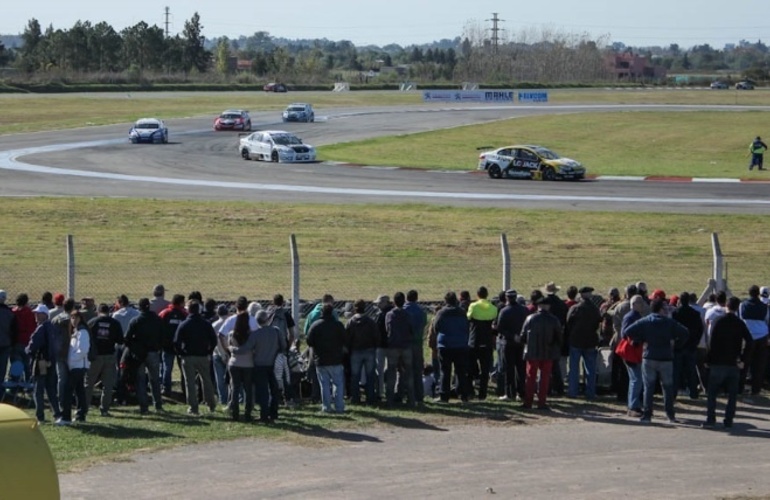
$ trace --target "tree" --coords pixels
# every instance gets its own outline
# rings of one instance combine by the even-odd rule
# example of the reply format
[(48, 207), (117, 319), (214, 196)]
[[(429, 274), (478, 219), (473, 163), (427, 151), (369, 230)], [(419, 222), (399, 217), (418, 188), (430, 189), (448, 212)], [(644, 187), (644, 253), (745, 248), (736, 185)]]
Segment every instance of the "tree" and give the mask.
[(216, 66), (217, 72), (223, 75), (226, 75), (230, 73), (229, 58), (230, 60), (230, 45), (228, 37), (222, 37), (217, 41), (216, 56)]
[(209, 63), (211, 59), (211, 54), (205, 49), (204, 45), (205, 39), (202, 34), (203, 27), (200, 23), (200, 15), (196, 11), (191, 19), (185, 22), (182, 34), (182, 38), (184, 45), (182, 68), (186, 72), (190, 72), (193, 68), (200, 72), (205, 72), (208, 68)]
[(43, 38), (40, 25), (37, 19), (32, 18), (28, 23), (22, 35), (22, 39), (23, 43), (19, 53), (20, 56), (18, 66), (19, 69), (27, 73), (31, 73), (38, 69), (42, 62), (40, 56), (39, 45)]
[(2, 41), (0, 41), (0, 67), (3, 67), (7, 65), (11, 59), (11, 55), (10, 53), (6, 48)]

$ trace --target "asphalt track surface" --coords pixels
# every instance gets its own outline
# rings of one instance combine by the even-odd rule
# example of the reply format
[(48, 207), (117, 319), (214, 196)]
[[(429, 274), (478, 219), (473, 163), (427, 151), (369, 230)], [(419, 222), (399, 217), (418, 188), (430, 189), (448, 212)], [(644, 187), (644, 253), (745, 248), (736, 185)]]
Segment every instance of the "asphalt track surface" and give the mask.
[[(631, 210), (692, 213), (770, 213), (770, 183), (740, 183), (631, 182), (622, 180), (547, 183), (530, 181), (493, 180), (484, 175), (441, 171), (442, 151), (435, 151), (437, 171), (361, 167), (323, 163), (289, 165), (241, 160), (237, 150), (238, 134), (211, 131), (212, 117), (169, 120), (170, 145), (130, 145), (126, 138), (129, 124), (0, 137), (0, 196), (100, 196), (174, 199), (237, 200), (281, 202), (350, 203), (428, 203), (459, 206), (526, 208), (551, 208), (573, 210)], [(427, 104), (423, 106), (318, 110), (319, 122), (308, 124), (282, 124), (277, 113), (253, 113), (255, 129), (287, 129), (296, 133), (308, 144), (320, 145), (513, 118), (525, 119), (541, 114), (652, 110), (675, 111), (705, 109), (699, 106), (613, 105), (582, 105), (496, 106)], [(711, 106), (706, 109), (737, 111), (759, 108), (735, 106)], [(475, 168), (475, 147), (485, 144), (469, 144), (469, 169)]]

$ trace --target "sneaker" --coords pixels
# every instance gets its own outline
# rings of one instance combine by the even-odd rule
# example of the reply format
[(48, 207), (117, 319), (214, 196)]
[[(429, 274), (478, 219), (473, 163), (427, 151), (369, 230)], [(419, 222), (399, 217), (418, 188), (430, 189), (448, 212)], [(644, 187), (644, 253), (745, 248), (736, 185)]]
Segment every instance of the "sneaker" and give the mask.
[(69, 426), (73, 423), (69, 420), (65, 420), (62, 418), (60, 418), (55, 421), (54, 425), (59, 426)]
[(497, 398), (499, 399), (497, 400), (502, 401), (507, 401), (511, 399), (506, 395), (504, 395)]
[(639, 422), (642, 423), (648, 424), (651, 423), (651, 417), (650, 417), (643, 416), (639, 418)]
[(725, 421), (724, 424), (723, 424), (726, 429), (729, 429), (733, 427), (733, 423), (731, 422)]
[(640, 410), (633, 409), (629, 409), (627, 413), (627, 416), (635, 418), (640, 418), (643, 416), (643, 412)]
[(100, 413), (101, 417), (112, 417), (112, 415), (108, 412), (110, 411), (104, 410), (100, 410)]
[(200, 416), (200, 413), (196, 410), (194, 410), (190, 408), (188, 408), (187, 413), (188, 415), (195, 416)]
[(668, 422), (673, 424), (680, 423), (679, 419), (678, 421), (674, 416), (668, 416), (667, 419)]

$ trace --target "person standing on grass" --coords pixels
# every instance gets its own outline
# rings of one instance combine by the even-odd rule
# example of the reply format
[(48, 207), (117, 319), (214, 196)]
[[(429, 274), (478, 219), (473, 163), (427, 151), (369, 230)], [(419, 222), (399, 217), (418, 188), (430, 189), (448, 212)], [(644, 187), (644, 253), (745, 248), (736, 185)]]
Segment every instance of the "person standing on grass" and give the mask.
[(375, 401), (375, 384), (377, 380), (376, 371), (376, 350), (379, 344), (379, 331), (375, 322), (366, 312), (366, 302), (360, 298), (354, 304), (355, 313), (345, 325), (347, 349), (350, 353), (351, 365), (350, 401), (352, 405), (361, 403), (360, 388), (361, 373), (363, 372), (366, 380), (365, 385), (366, 403), (372, 405)]
[(742, 371), (739, 387), (739, 392), (743, 392), (747, 377), (751, 374), (751, 395), (756, 396), (760, 394), (765, 377), (765, 369), (767, 361), (768, 327), (770, 316), (768, 306), (761, 301), (758, 286), (753, 284), (748, 290), (749, 298), (740, 303), (739, 316), (747, 324), (753, 340), (751, 349), (746, 356), (746, 362)]
[(406, 295), (406, 302), (404, 306), (404, 310), (409, 316), (413, 332), (412, 353), (413, 384), (415, 389), (415, 400), (419, 404), (423, 402), (425, 395), (423, 390), (422, 377), (422, 368), (424, 365), (424, 335), (427, 323), (427, 315), (425, 311), (418, 302), (418, 291), (413, 289), (408, 291)]
[(444, 297), (445, 305), (436, 314), (430, 328), (429, 341), (431, 347), (437, 349), (440, 366), (440, 382), (438, 402), (447, 403), (450, 398), (453, 369), (458, 383), (458, 394), (462, 402), (468, 402), (470, 391), (468, 375), (469, 341), (469, 325), (466, 311), (461, 308), (456, 293), (450, 290)]
[(561, 323), (557, 317), (550, 313), (553, 299), (551, 294), (538, 299), (536, 306), (538, 310), (527, 318), (522, 328), (522, 337), (527, 346), (525, 355), (527, 376), (526, 380), (525, 399), (522, 407), (526, 409), (532, 408), (535, 392), (535, 388), (539, 374), (538, 403), (538, 409), (548, 410), (547, 398), (554, 360), (558, 360), (561, 350), (561, 344), (563, 340), (563, 329)]
[[(640, 418), (643, 416), (642, 405), (642, 392), (644, 388), (642, 374), (642, 364), (629, 362), (621, 359), (618, 355), (614, 356), (622, 360), (626, 367), (628, 375), (628, 388), (627, 392), (628, 408), (627, 415), (631, 417)], [(646, 308), (646, 304), (641, 296), (636, 295), (631, 298), (631, 310), (624, 316), (621, 329), (620, 340), (626, 336), (626, 331), (630, 325), (643, 318), (643, 313)]]
[(65, 296), (60, 293), (56, 293), (52, 299), (53, 307), (49, 309), (49, 318), (51, 320), (57, 316), (64, 311), (63, 308), (63, 304), (65, 300)]
[[(550, 388), (553, 393), (560, 396), (564, 394), (564, 390), (569, 350), (568, 338), (563, 338), (562, 341), (560, 354), (554, 361), (552, 368), (553, 372), (551, 378)], [(566, 319), (568, 311), (568, 307), (565, 303), (557, 294), (561, 288), (553, 282), (548, 282), (542, 290), (545, 297), (549, 298), (549, 312), (559, 320), (563, 335), (566, 324)]]
[[(256, 315), (256, 319), (258, 326), (257, 330), (253, 333), (254, 339), (253, 349), (254, 357), (254, 364), (253, 381), (256, 401), (260, 407), (260, 423), (271, 423), (278, 419), (279, 395), (279, 388), (276, 377), (275, 368), (275, 362), (279, 353), (287, 351), (286, 337), (282, 335), (279, 329), (270, 325), (270, 316), (265, 310), (259, 310)], [(338, 323), (342, 328), (342, 323)]]
[(39, 324), (36, 320), (36, 316), (29, 304), (29, 298), (26, 293), (22, 293), (16, 296), (16, 305), (11, 309), (16, 318), (18, 331), (16, 342), (14, 357), (20, 360), (24, 365), (25, 380), (30, 381), (32, 376), (31, 365), (31, 360), (27, 354), (25, 347), (29, 344), (32, 334), (36, 329)]
[(181, 294), (175, 294), (170, 305), (159, 313), (159, 317), (163, 321), (164, 327), (164, 334), (162, 343), (161, 384), (164, 396), (170, 396), (172, 391), (172, 376), (174, 361), (176, 358), (176, 354), (174, 346), (174, 338), (179, 326), (188, 316), (188, 312), (185, 308), (185, 297)]
[(672, 312), (672, 318), (687, 328), (689, 334), (687, 340), (680, 349), (675, 352), (674, 375), (674, 387), (675, 391), (684, 389), (689, 391), (689, 397), (694, 400), (698, 398), (697, 350), (704, 330), (704, 323), (700, 313), (690, 305), (696, 300), (689, 292), (681, 292), (679, 300), (679, 307)]
[(155, 408), (159, 412), (163, 411), (160, 384), (160, 352), (164, 329), (163, 323), (156, 313), (152, 312), (150, 308), (150, 299), (143, 298), (139, 300), (139, 315), (131, 321), (125, 339), (126, 348), (130, 351), (139, 363), (137, 367), (136, 390), (140, 411), (143, 415), (148, 413), (147, 382), (148, 374)]
[(211, 375), (211, 356), (218, 342), (216, 333), (211, 324), (201, 316), (201, 302), (194, 300), (187, 305), (188, 316), (177, 328), (173, 341), (174, 350), (181, 356), (184, 379), (186, 386), (186, 399), (188, 406), (188, 413), (195, 416), (199, 415), (198, 393), (196, 389), (196, 377), (200, 377), (203, 397), (211, 412), (216, 412), (216, 400)]
[(524, 346), (521, 339), (521, 330), (528, 314), (526, 308), (518, 303), (516, 290), (510, 289), (505, 292), (506, 305), (500, 311), (496, 321), (495, 328), (498, 333), (498, 359), (500, 363), (500, 377), (498, 378), (497, 391), (500, 400), (515, 400), (517, 395), (523, 402), (525, 394), (525, 382), (526, 372), (524, 358)]
[(90, 336), (83, 313), (79, 311), (73, 311), (70, 315), (70, 342), (68, 352), (68, 365), (69, 373), (65, 391), (61, 398), (62, 406), (62, 416), (54, 424), (61, 426), (67, 426), (72, 424), (72, 410), (73, 392), (77, 404), (76, 421), (85, 423), (89, 405), (86, 399), (85, 377), (90, 365), (89, 357), (90, 345)]
[[(307, 343), (312, 349), (314, 363), (319, 383), (322, 408), (323, 413), (344, 413), (344, 371), (343, 364), (345, 341), (345, 328), (334, 316), (334, 304), (324, 304), (322, 311), (321, 318), (313, 323), (308, 330)], [(335, 405), (332, 409), (332, 400)]]
[(664, 315), (665, 302), (661, 300), (653, 300), (650, 305), (651, 314), (637, 321), (625, 330), (625, 334), (635, 342), (643, 343), (642, 377), (644, 382), (644, 393), (643, 414), (640, 418), (641, 422), (647, 423), (651, 421), (653, 410), (653, 398), (656, 384), (659, 378), (663, 389), (665, 412), (670, 423), (676, 423), (674, 404), (673, 368), (674, 348), (681, 345), (686, 341), (689, 334), (686, 328), (674, 320)]
[(44, 395), (47, 394), (55, 421), (61, 419), (61, 410), (57, 393), (57, 372), (55, 362), (57, 356), (56, 333), (55, 328), (48, 318), (48, 308), (41, 304), (34, 309), (33, 314), (38, 325), (31, 335), (29, 342), (25, 349), (28, 358), (34, 360), (32, 370), (34, 377), (34, 399), (36, 411), (37, 422), (45, 422), (44, 407)]
[(5, 290), (0, 290), (0, 382), (4, 381), (5, 379), (15, 341), (18, 335), (18, 327), (17, 320), (10, 308), (6, 305), (7, 293)]
[(585, 379), (585, 398), (590, 401), (596, 398), (596, 371), (597, 349), (599, 341), (598, 329), (601, 323), (601, 313), (592, 299), (594, 288), (585, 286), (578, 290), (580, 301), (574, 304), (568, 311), (566, 323), (566, 336), (569, 340), (569, 358), (568, 393), (569, 397), (574, 398), (578, 397), (580, 376), (580, 364), (581, 358)]
[(255, 333), (249, 327), (249, 315), (244, 311), (236, 315), (235, 325), (227, 340), (228, 350), (233, 350), (227, 362), (227, 366), (230, 374), (230, 392), (232, 396), (227, 407), (231, 417), (236, 422), (239, 418), (239, 403), (240, 395), (244, 393), (245, 412), (243, 417), (247, 423), (253, 420), (252, 414), (254, 405), (253, 374), (254, 360), (253, 346)]
[(405, 298), (404, 292), (396, 292), (393, 297), (394, 307), (387, 314), (385, 319), (387, 336), (388, 336), (386, 353), (387, 367), (385, 374), (386, 382), (386, 405), (391, 406), (395, 403), (396, 395), (396, 381), (398, 377), (399, 390), (403, 384), (405, 388), (407, 406), (415, 406), (415, 391), (413, 373), (414, 367), (412, 363), (412, 347), (414, 335), (410, 315), (404, 310)]
[(94, 344), (96, 355), (90, 365), (86, 379), (86, 401), (90, 406), (95, 382), (100, 379), (102, 383), (102, 393), (100, 401), (100, 412), (103, 417), (110, 416), (109, 412), (116, 378), (116, 346), (123, 344), (124, 340), (122, 327), (119, 322), (110, 316), (110, 309), (108, 305), (103, 303), (98, 308), (99, 315), (89, 323), (91, 338)]
[(375, 319), (378, 328), (380, 343), (376, 352), (377, 382), (375, 386), (375, 390), (378, 398), (382, 400), (385, 395), (386, 352), (387, 346), (387, 334), (385, 322), (386, 315), (393, 307), (389, 295), (380, 295), (376, 298), (375, 303), (378, 309)]
[(753, 341), (748, 327), (737, 315), (740, 305), (740, 299), (731, 296), (727, 304), (728, 313), (716, 320), (713, 329), (707, 359), (707, 363), (709, 367), (709, 378), (707, 394), (707, 417), (703, 427), (713, 427), (716, 422), (716, 399), (721, 390), (726, 390), (728, 397), (724, 418), (724, 425), (726, 429), (732, 427), (735, 415), (740, 373), (746, 354), (751, 348)]
[(153, 297), (150, 301), (150, 310), (156, 314), (158, 314), (162, 311), (166, 309), (171, 303), (165, 298), (165, 294), (166, 290), (163, 284), (157, 284), (153, 289)]
[(278, 399), (279, 403), (284, 401), (288, 404), (293, 404), (294, 399), (294, 395), (292, 391), (291, 378), (288, 363), (288, 350), (293, 344), (296, 337), (296, 325), (288, 307), (285, 307), (284, 297), (280, 294), (275, 294), (271, 305), (267, 308), (268, 318), (268, 324), (277, 328), (283, 338), (283, 344), (287, 347), (277, 354), (274, 368), (276, 381), (278, 385), (279, 395)]
[(469, 339), (471, 372), (479, 377), (479, 383), (478, 400), (485, 400), (487, 396), (489, 380), (495, 344), (495, 334), (492, 325), (497, 318), (498, 308), (488, 300), (488, 291), (486, 287), (482, 286), (477, 289), (477, 300), (471, 303), (468, 308), (467, 315), (469, 322)]
[(763, 165), (763, 157), (766, 150), (767, 152), (768, 146), (762, 140), (760, 136), (757, 136), (752, 142), (749, 147), (749, 153), (751, 156), (751, 161), (749, 167), (749, 171), (753, 170), (753, 166), (757, 166), (759, 170), (764, 170)]
[[(228, 395), (230, 394), (226, 375), (229, 370), (229, 360), (230, 354), (229, 350), (228, 335), (220, 332), (221, 326), (225, 322), (229, 315), (228, 307), (221, 303), (217, 308), (216, 313), (218, 318), (213, 322), (212, 326), (217, 334), (218, 342), (212, 357), (212, 362), (214, 370), (214, 376), (220, 405), (227, 405), (230, 400)], [(247, 387), (251, 386), (251, 378), (249, 373), (249, 384)], [(245, 384), (245, 380), (241, 383)]]

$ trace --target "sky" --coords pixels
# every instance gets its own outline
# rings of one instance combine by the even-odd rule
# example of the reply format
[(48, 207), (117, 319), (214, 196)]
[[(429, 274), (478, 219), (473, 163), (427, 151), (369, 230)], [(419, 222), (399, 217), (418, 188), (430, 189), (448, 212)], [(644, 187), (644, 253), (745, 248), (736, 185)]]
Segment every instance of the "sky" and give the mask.
[(166, 5), (170, 10), (170, 33), (181, 33), (185, 22), (198, 11), (206, 38), (247, 36), (259, 31), (267, 31), (273, 36), (291, 38), (326, 38), (330, 40), (349, 40), (358, 45), (397, 43), (402, 46), (461, 36), (469, 25), (485, 30), (491, 28), (493, 13), (498, 13), (501, 38), (519, 39), (524, 32), (530, 37), (545, 30), (570, 35), (586, 34), (593, 39), (601, 37), (633, 47), (676, 44), (684, 48), (707, 43), (717, 49), (744, 39), (750, 42), (770, 39), (770, 18), (765, 0), (652, 0), (638, 1), (616, 0), (539, 0), (528, 2), (484, 0), (291, 0), (278, 2), (267, 0), (188, 1), (172, 0), (136, 0), (117, 2), (90, 0), (63, 2), (59, 0), (37, 0), (33, 2), (11, 2), (3, 8), (0, 18), (0, 34), (17, 34), (22, 32), (30, 19), (36, 18), (44, 29), (51, 24), (56, 28), (69, 29), (77, 21), (106, 22), (119, 31), (142, 21), (164, 27)]

